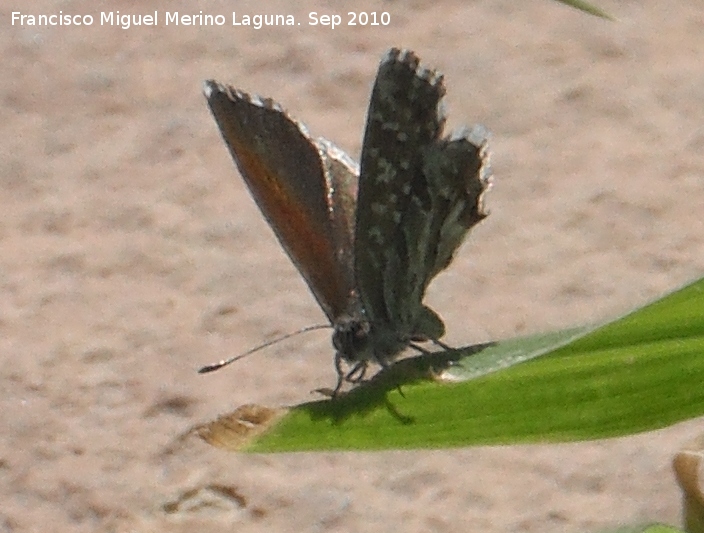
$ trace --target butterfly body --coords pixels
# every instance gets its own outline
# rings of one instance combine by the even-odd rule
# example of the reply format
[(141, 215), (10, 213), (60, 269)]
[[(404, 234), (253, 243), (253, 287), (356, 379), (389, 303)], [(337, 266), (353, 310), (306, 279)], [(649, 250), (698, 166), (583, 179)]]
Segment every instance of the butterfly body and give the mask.
[(343, 378), (342, 361), (353, 365), (353, 373), (372, 362), (386, 366), (414, 341), (439, 340), (445, 333), (442, 319), (422, 302), (431, 279), (448, 266), (470, 228), (486, 217), (482, 197), (489, 184), (486, 132), (479, 126), (464, 134), (442, 138), (444, 118), (438, 108), (445, 91), (442, 76), (418, 67), (418, 58), (411, 52), (391, 49), (382, 60), (371, 96), (359, 167), (329, 140), (312, 138), (306, 128), (288, 116), (278, 105), (208, 80), (204, 92), (225, 141), (256, 202), (332, 324), (336, 366), (341, 382)]

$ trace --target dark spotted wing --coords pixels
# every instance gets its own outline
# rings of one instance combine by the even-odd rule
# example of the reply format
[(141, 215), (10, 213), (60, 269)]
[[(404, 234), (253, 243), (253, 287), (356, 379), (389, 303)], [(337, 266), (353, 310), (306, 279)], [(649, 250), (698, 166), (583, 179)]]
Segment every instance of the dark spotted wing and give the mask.
[(409, 243), (403, 237), (404, 216), (413, 197), (423, 193), (414, 189), (423, 189), (423, 152), (437, 140), (442, 130), (443, 121), (438, 112), (438, 105), (444, 93), (442, 78), (429, 71), (418, 72), (418, 59), (413, 53), (392, 49), (380, 64), (369, 107), (361, 158), (360, 179), (357, 208), (355, 242), (355, 272), (360, 297), (369, 320), (375, 327), (392, 327), (398, 330), (410, 329), (413, 324), (399, 322), (403, 297), (413, 287), (400, 287), (399, 277), (406, 278), (408, 273)]
[(437, 274), (449, 265), (455, 252), (471, 227), (486, 216), (482, 204), (482, 195), (489, 183), (486, 161), (486, 136), (479, 127), (466, 135), (441, 140), (444, 119), (437, 109), (444, 92), (442, 77), (433, 72), (418, 69), (418, 59), (411, 53), (392, 50), (381, 64), (371, 99), (362, 156), (355, 242), (357, 247), (356, 276), (361, 299), (371, 324), (391, 330), (401, 340), (413, 338), (439, 338), (445, 332), (441, 319), (422, 303), (428, 285)]
[(461, 133), (448, 140), (443, 140), (426, 152), (424, 159), (424, 173), (429, 185), (434, 204), (433, 226), (426, 257), (427, 274), (426, 285), (441, 271), (449, 266), (457, 249), (461, 245), (469, 230), (488, 215), (484, 207), (483, 195), (489, 188), (491, 175), (487, 145), (489, 133), (481, 126), (476, 126), (469, 131)]
[(274, 101), (260, 99), (208, 80), (204, 86), (204, 94), (229, 150), (254, 198), (282, 245), (306, 281), (327, 317), (333, 321), (347, 309), (350, 297), (354, 290), (352, 242), (358, 170), (356, 164), (341, 150), (323, 139), (313, 139), (302, 125), (291, 118)]
[(461, 245), (469, 230), (486, 216), (483, 204), (483, 195), (489, 184), (488, 157), (486, 153), (486, 132), (478, 127), (468, 134), (451, 139), (444, 139), (423, 150), (422, 179), (417, 182), (423, 186), (414, 187), (409, 204), (402, 217), (401, 233), (397, 238), (396, 250), (405, 250), (407, 254), (398, 253), (387, 269), (385, 280), (386, 293), (385, 298), (394, 323), (408, 324), (413, 338), (439, 338), (445, 330), (438, 316), (422, 304), (427, 287), (437, 274), (449, 266), (457, 249)]

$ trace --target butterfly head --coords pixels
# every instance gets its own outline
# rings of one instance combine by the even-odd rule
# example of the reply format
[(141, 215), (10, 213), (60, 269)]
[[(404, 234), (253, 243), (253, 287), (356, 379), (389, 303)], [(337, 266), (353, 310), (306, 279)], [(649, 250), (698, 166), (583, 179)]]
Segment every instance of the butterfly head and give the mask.
[(352, 365), (363, 362), (375, 362), (383, 364), (392, 358), (406, 347), (408, 343), (403, 341), (393, 327), (385, 327), (381, 324), (371, 324), (361, 304), (356, 300), (345, 313), (334, 321), (334, 330), (332, 338), (332, 342), (336, 352), (336, 357)]

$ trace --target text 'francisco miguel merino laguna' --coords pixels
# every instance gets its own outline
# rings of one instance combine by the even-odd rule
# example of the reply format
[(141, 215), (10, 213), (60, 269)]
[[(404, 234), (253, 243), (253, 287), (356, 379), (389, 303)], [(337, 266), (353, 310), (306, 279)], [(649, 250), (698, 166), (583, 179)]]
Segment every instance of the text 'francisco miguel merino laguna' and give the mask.
[[(163, 25), (190, 26), (223, 26), (228, 21), (224, 15), (205, 14), (201, 11), (197, 14), (185, 14), (177, 12), (165, 12), (161, 14), (157, 11), (147, 14), (125, 14), (118, 11), (104, 12), (95, 15), (87, 14), (67, 14), (62, 11), (52, 14), (26, 14), (15, 10), (11, 15), (11, 25), (47, 27), (52, 26), (90, 26), (96, 23), (102, 26), (118, 26), (124, 29), (128, 29), (132, 26), (159, 26), (163, 20)], [(259, 29), (265, 26), (292, 26), (297, 25), (293, 15), (238, 15), (232, 11), (231, 26), (248, 26)], [(308, 25), (334, 26), (341, 23), (341, 15), (320, 15), (316, 12), (309, 12)], [(381, 25), (388, 25), (388, 21), (383, 21)], [(381, 15), (388, 16), (388, 12)]]

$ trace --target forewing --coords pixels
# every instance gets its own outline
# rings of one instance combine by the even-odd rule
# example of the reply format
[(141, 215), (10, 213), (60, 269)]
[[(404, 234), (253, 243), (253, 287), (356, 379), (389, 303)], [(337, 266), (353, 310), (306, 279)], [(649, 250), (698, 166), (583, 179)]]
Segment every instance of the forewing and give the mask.
[(351, 213), (334, 214), (336, 202), (346, 209), (354, 210), (354, 203), (348, 206), (334, 190), (342, 190), (338, 183), (356, 183), (356, 169), (347, 156), (331, 144), (312, 139), (304, 127), (290, 117), (274, 101), (260, 99), (213, 81), (206, 81), (204, 87), (204, 94), (230, 152), (261, 211), (274, 231), (279, 241), (306, 281), (323, 310), (331, 321), (344, 311), (354, 286), (352, 262), (342, 262), (343, 249), (351, 249), (350, 223)]
[[(392, 49), (381, 62), (371, 97), (362, 151), (355, 238), (355, 275), (361, 299), (370, 322), (377, 325), (392, 324), (398, 331), (412, 327), (407, 318), (404, 293), (412, 289), (405, 284), (410, 272), (408, 262), (409, 255), (408, 246), (415, 245), (404, 238), (402, 227), (404, 215), (416, 190), (426, 187), (423, 172), (423, 153), (441, 135), (443, 120), (438, 111), (438, 105), (444, 93), (442, 78), (433, 72), (418, 69), (418, 58), (411, 52)], [(417, 305), (409, 314), (421, 312)], [(414, 285), (423, 286), (422, 277)]]
[[(356, 298), (354, 275), (354, 239), (355, 215), (358, 189), (359, 171), (359, 166), (342, 150), (326, 139), (319, 138), (317, 142), (323, 161), (328, 189), (328, 201), (333, 239), (337, 243), (336, 250), (337, 262), (344, 267), (345, 285), (349, 289), (348, 298)], [(344, 308), (339, 311), (348, 310)]]

